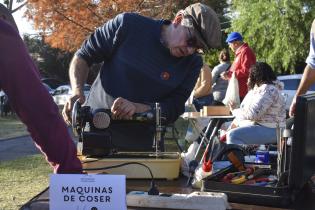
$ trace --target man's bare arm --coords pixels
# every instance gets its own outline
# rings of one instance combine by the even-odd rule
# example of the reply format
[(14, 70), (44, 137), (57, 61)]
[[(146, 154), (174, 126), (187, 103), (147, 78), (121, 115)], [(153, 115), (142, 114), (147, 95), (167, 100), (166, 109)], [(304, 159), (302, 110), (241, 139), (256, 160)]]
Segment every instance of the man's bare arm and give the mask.
[(308, 64), (305, 68), (301, 81), (295, 96), (298, 96), (303, 94), (307, 92), (311, 85), (315, 83), (315, 69), (312, 69)]
[(87, 65), (86, 61), (79, 57), (75, 55), (70, 63), (69, 72), (70, 81), (72, 90), (73, 90), (73, 94), (68, 100), (64, 106), (62, 113), (64, 119), (67, 124), (71, 124), (71, 120), (72, 120), (70, 115), (75, 101), (79, 99), (80, 103), (83, 104), (85, 100), (84, 92), (83, 89), (85, 82), (86, 82), (89, 70), (89, 66)]
[(71, 85), (74, 95), (84, 95), (83, 92), (83, 87), (87, 79), (89, 71), (89, 67), (86, 61), (83, 59), (75, 55), (72, 60), (70, 64), (69, 73), (70, 81)]
[(302, 78), (296, 93), (294, 97), (290, 107), (289, 114), (290, 116), (294, 116), (296, 104), (296, 100), (297, 96), (304, 94), (305, 94), (310, 87), (311, 85), (315, 83), (315, 69), (312, 69), (308, 64), (305, 68)]

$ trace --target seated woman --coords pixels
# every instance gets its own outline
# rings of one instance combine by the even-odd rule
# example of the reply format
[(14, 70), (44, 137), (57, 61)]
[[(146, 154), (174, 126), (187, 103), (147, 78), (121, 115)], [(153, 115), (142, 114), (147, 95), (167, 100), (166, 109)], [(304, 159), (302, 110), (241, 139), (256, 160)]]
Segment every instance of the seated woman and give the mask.
[(203, 108), (203, 106), (207, 106), (211, 104), (213, 100), (212, 89), (211, 85), (212, 83), (212, 79), (211, 70), (208, 65), (204, 64), (202, 68), (201, 69), (200, 74), (194, 88), (192, 93), (193, 95), (193, 103), (197, 111), (201, 111), (199, 110)]
[(282, 82), (278, 81), (272, 69), (268, 64), (262, 62), (258, 62), (251, 67), (249, 75), (248, 84), (249, 91), (242, 102), (240, 108), (234, 109), (232, 103), (230, 106), (231, 111), (235, 118), (226, 134), (226, 144), (260, 144), (275, 143), (277, 142), (276, 133), (277, 124), (281, 127), (283, 127), (285, 123), (286, 112), (285, 111), (285, 100), (281, 93), (283, 86)]

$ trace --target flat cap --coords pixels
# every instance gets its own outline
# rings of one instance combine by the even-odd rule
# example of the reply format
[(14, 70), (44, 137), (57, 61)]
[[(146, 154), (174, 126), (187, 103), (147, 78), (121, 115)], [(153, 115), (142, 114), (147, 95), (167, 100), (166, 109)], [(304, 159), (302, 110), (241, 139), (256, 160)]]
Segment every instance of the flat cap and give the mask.
[(192, 22), (193, 26), (196, 36), (198, 42), (202, 44), (204, 50), (207, 50), (211, 48), (217, 48), (221, 46), (221, 30), (219, 18), (213, 9), (206, 5), (201, 3), (196, 3), (191, 5), (184, 9), (185, 10), (181, 13), (185, 16), (188, 16), (192, 18)]

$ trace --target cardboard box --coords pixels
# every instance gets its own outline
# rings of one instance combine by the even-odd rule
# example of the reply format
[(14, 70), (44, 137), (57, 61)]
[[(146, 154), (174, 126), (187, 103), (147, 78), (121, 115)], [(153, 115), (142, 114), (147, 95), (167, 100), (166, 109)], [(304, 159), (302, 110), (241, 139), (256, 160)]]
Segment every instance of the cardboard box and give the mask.
[(229, 107), (225, 106), (204, 106), (202, 110), (201, 111), (201, 116), (227, 116), (231, 115), (230, 112), (230, 111)]

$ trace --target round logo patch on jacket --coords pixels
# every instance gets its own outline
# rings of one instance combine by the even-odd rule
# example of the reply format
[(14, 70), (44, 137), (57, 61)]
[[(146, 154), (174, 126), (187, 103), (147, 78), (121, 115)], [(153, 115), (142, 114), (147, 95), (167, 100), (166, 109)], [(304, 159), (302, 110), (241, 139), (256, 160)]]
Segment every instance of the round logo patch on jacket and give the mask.
[(169, 73), (165, 71), (161, 73), (160, 76), (162, 80), (169, 80), (170, 76), (170, 73)]

